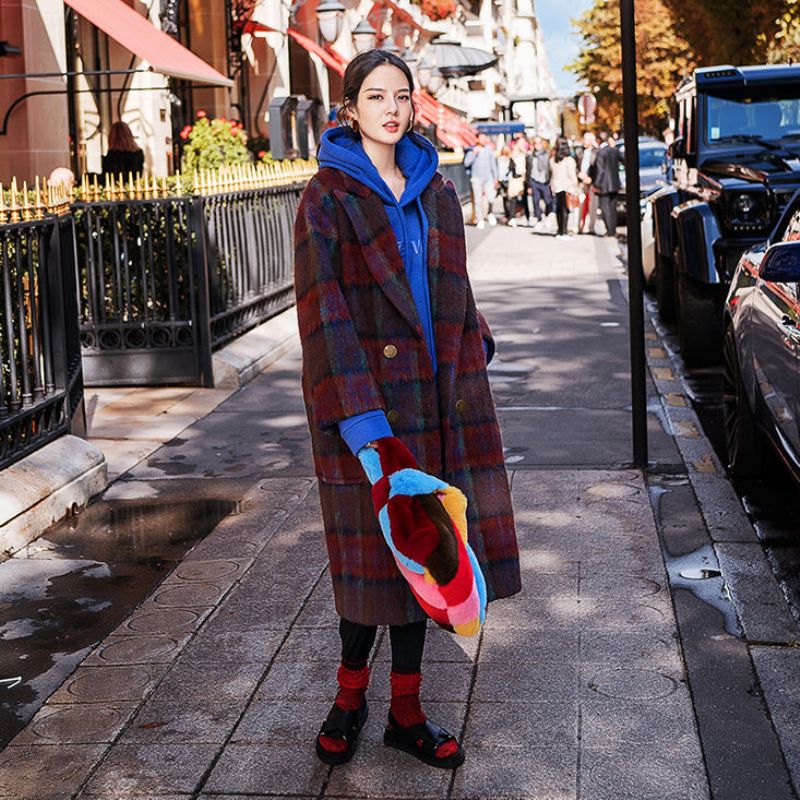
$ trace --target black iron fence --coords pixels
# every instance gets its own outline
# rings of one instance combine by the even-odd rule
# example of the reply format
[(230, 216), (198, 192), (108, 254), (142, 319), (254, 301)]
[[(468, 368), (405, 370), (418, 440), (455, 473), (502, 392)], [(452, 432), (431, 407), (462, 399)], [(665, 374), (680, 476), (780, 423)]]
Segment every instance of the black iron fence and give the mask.
[(82, 375), (75, 282), (73, 221), (64, 196), (60, 200), (50, 193), (50, 204), (43, 203), (37, 186), (33, 205), (26, 190), (18, 204), (15, 187), (10, 211), (4, 200), (0, 186), (0, 470), (68, 431), (82, 433), (84, 429)]
[(315, 167), (309, 162), (297, 162), (279, 171), (247, 169), (195, 176), (194, 194), (171, 197), (154, 196), (167, 191), (133, 180), (107, 189), (103, 200), (99, 188), (82, 187), (83, 201), (73, 204), (77, 234), (81, 342), (83, 347), (85, 382), (90, 385), (170, 384), (185, 383), (212, 386), (212, 350), (293, 304), (292, 259), (292, 227), (302, 188)]

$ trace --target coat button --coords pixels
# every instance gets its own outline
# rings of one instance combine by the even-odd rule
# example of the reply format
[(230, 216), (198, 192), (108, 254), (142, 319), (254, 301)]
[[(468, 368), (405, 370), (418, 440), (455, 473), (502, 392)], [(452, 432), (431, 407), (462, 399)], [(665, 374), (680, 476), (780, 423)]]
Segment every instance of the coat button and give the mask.
[(388, 359), (392, 359), (396, 357), (398, 352), (397, 347), (392, 344), (388, 344), (383, 348), (383, 352), (384, 356)]
[(399, 419), (400, 415), (398, 411), (392, 409), (387, 412), (386, 416), (389, 423), (392, 424), (396, 423)]
[(455, 402), (455, 410), (459, 413), (463, 413), (467, 408), (467, 401), (463, 399), (460, 399)]

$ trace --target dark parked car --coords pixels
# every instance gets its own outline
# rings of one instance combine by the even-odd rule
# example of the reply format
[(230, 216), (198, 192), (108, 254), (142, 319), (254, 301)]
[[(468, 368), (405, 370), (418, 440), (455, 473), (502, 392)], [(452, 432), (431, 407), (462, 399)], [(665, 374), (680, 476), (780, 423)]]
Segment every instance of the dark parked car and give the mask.
[[(663, 168), (666, 152), (666, 143), (647, 137), (640, 137), (639, 144), (639, 172), (641, 201), (640, 206), (640, 214), (644, 209), (644, 199), (659, 188), (664, 185), (665, 177)], [(619, 219), (622, 224), (626, 219), (625, 174), (623, 162), (620, 175), (622, 184), (617, 204)], [(624, 160), (624, 143), (620, 143), (619, 150)]]
[(682, 83), (675, 94), (676, 139), (671, 147), (675, 173), (673, 185), (652, 194), (655, 244), (655, 285), (660, 314), (667, 321), (676, 320), (683, 359), (689, 367), (717, 363), (722, 355), (722, 308), (731, 276), (743, 252), (766, 238), (792, 194), (800, 185), (800, 64), (745, 67), (722, 66), (699, 69)]
[(756, 477), (764, 471), (769, 445), (777, 453), (800, 484), (800, 191), (791, 201), (767, 242), (752, 248), (743, 255), (734, 272), (724, 311), (724, 409), (729, 468), (734, 477)]

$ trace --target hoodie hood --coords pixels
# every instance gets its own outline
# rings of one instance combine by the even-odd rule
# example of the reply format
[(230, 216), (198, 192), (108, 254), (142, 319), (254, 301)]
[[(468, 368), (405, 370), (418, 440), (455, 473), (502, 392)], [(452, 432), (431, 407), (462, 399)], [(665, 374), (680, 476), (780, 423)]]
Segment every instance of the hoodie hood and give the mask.
[[(322, 135), (318, 156), (319, 167), (334, 167), (349, 175), (377, 193), (386, 205), (396, 205), (397, 200), (363, 149), (360, 140), (343, 127), (327, 129)], [(403, 206), (416, 200), (428, 185), (436, 172), (438, 165), (438, 158), (435, 148), (424, 137), (412, 131), (404, 135), (396, 146), (395, 155), (396, 161), (406, 179), (406, 186), (398, 205)]]

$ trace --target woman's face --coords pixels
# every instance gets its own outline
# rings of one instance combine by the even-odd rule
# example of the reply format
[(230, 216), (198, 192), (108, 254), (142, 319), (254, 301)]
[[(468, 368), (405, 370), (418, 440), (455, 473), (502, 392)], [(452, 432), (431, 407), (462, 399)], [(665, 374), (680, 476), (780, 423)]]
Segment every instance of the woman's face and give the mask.
[(351, 109), (350, 116), (357, 121), (362, 138), (378, 143), (388, 145), (395, 145), (407, 131), (412, 114), (411, 94), (406, 76), (399, 68), (389, 64), (382, 64), (374, 69), (364, 80), (355, 103), (355, 108)]

